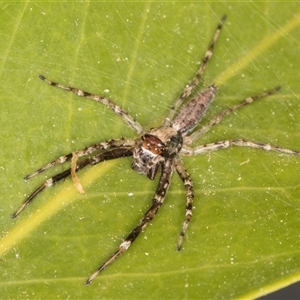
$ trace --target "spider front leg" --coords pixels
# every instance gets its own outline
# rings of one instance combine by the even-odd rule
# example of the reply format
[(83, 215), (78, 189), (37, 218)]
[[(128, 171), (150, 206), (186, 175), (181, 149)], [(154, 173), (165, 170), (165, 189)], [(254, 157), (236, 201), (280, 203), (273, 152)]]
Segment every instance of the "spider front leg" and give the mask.
[(94, 152), (98, 150), (107, 150), (115, 148), (119, 148), (128, 147), (130, 148), (135, 146), (136, 142), (134, 139), (126, 139), (122, 138), (124, 139), (111, 140), (91, 145), (81, 150), (61, 156), (44, 166), (32, 173), (24, 177), (24, 180), (27, 180), (38, 175), (39, 174), (58, 164), (61, 164), (71, 160), (74, 154), (78, 157), (80, 157), (85, 156)]
[(183, 239), (185, 235), (188, 226), (192, 217), (193, 202), (194, 196), (193, 182), (190, 176), (184, 167), (182, 161), (178, 158), (175, 163), (175, 167), (178, 174), (183, 182), (186, 189), (187, 194), (186, 197), (186, 210), (185, 219), (183, 223), (181, 232), (180, 233), (177, 246), (177, 251), (181, 250), (182, 246)]
[(86, 281), (86, 285), (90, 284), (99, 274), (101, 272), (110, 264), (121, 254), (126, 251), (156, 215), (159, 209), (163, 203), (168, 189), (170, 185), (170, 182), (174, 167), (174, 159), (168, 159), (162, 164), (161, 169), (162, 167), (159, 183), (155, 195), (153, 199), (153, 203), (139, 223), (130, 233), (126, 238), (119, 246), (118, 250), (113, 254), (102, 264), (98, 268)]
[[(89, 158), (87, 158), (79, 162), (76, 166), (76, 171), (80, 170), (88, 165), (94, 165), (106, 160), (116, 159), (121, 157), (132, 156), (132, 148), (117, 148), (99, 154)], [(27, 205), (31, 203), (34, 198), (39, 194), (47, 187), (51, 187), (56, 183), (66, 178), (71, 175), (71, 167), (63, 172), (56, 175), (48, 179), (41, 185), (24, 201), (20, 207), (12, 216), (13, 219), (17, 217), (27, 206)]]

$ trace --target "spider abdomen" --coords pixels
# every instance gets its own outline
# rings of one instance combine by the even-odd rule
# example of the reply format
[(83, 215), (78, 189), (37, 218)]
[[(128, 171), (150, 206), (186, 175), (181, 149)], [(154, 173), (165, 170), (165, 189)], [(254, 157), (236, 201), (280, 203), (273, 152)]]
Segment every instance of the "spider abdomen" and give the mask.
[[(150, 179), (154, 179), (160, 168), (160, 176), (157, 187), (150, 206), (140, 221), (120, 244), (117, 250), (108, 257), (86, 281), (89, 285), (96, 277), (100, 273), (118, 257), (127, 250), (155, 216), (163, 203), (171, 183), (172, 173), (176, 171), (183, 183), (186, 193), (185, 217), (182, 226), (177, 245), (177, 250), (181, 250), (184, 237), (192, 216), (194, 193), (193, 182), (180, 156), (193, 156), (207, 153), (232, 146), (248, 147), (287, 154), (300, 156), (300, 151), (293, 150), (259, 142), (241, 139), (222, 140), (207, 144), (190, 147), (197, 139), (221, 121), (227, 115), (261, 98), (272, 95), (281, 88), (277, 87), (245, 99), (241, 102), (225, 109), (192, 134), (188, 135), (199, 123), (217, 91), (217, 87), (212, 85), (205, 89), (181, 107), (191, 94), (200, 81), (208, 62), (212, 56), (214, 47), (226, 18), (225, 14), (220, 21), (210, 44), (192, 81), (188, 84), (172, 107), (164, 121), (162, 126), (146, 130), (129, 114), (118, 105), (106, 97), (88, 92), (52, 81), (40, 75), (40, 79), (49, 85), (74, 93), (79, 96), (87, 98), (98, 102), (109, 108), (123, 119), (139, 136), (135, 138), (128, 138), (112, 139), (94, 144), (77, 151), (58, 157), (24, 178), (27, 180), (59, 164), (71, 161), (71, 165), (68, 169), (49, 178), (27, 197), (18, 210), (11, 217), (16, 218), (33, 199), (45, 189), (66, 178), (71, 176), (77, 189), (82, 191), (76, 172), (89, 165), (94, 165), (106, 161), (124, 157), (133, 156), (132, 168), (138, 172), (145, 175)], [(78, 162), (76, 158), (81, 158)]]
[(218, 87), (211, 85), (190, 101), (182, 108), (174, 119), (172, 123), (172, 128), (181, 133), (185, 135), (193, 129), (198, 124), (212, 100), (217, 91)]

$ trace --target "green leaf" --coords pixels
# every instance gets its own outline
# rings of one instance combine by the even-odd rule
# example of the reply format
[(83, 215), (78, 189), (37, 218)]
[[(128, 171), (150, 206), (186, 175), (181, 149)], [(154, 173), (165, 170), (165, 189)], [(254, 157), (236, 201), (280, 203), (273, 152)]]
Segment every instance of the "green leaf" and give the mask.
[(183, 299), (255, 298), (293, 283), (300, 278), (299, 214), (300, 210), (299, 157), (237, 147), (195, 157), (184, 158), (185, 165), (193, 179), (196, 193), (194, 214), (181, 253), (175, 250), (185, 211), (185, 189), (175, 173), (165, 203), (152, 223), (125, 254), (121, 256), (88, 287), (84, 287), (85, 280), (118, 246), (122, 240), (137, 223), (149, 206), (157, 184), (138, 174), (130, 168), (131, 157), (89, 167), (78, 174), (87, 194), (79, 195), (70, 179), (44, 191), (14, 222), (9, 217), (27, 196), (46, 179), (64, 170), (67, 166), (61, 165), (25, 183), (21, 178), (55, 158), (100, 141), (124, 136), (130, 138), (137, 136), (118, 116), (100, 104), (51, 87), (37, 79), (40, 73), (53, 80), (111, 98), (139, 121), (147, 129), (160, 125), (169, 108), (195, 73), (221, 16), (226, 13), (228, 18), (198, 91), (212, 82), (220, 86), (217, 97), (204, 118), (203, 124), (225, 108), (261, 91), (282, 85), (280, 93), (261, 100), (229, 116), (198, 141), (197, 145), (226, 139), (241, 138), (300, 150), (299, 69), (300, 8), (298, 3), (274, 3), (269, 1), (261, 3), (121, 2), (60, 3), (32, 2), (1, 4), (1, 143), (1, 225), (3, 238), (0, 242), (1, 298), (76, 298)]

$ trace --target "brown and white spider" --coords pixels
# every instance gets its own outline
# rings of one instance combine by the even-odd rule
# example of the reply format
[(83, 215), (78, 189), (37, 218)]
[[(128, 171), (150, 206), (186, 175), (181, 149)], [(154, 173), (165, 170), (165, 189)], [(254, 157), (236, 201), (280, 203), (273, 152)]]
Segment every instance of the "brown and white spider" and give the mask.
[(209, 60), (212, 56), (214, 47), (226, 18), (224, 15), (220, 21), (195, 77), (186, 87), (176, 102), (171, 108), (169, 113), (160, 127), (145, 131), (139, 123), (120, 107), (107, 98), (89, 93), (82, 90), (51, 81), (40, 75), (40, 79), (51, 85), (67, 91), (71, 91), (79, 96), (91, 99), (100, 102), (110, 108), (124, 120), (139, 136), (134, 139), (113, 139), (95, 144), (76, 152), (59, 157), (25, 178), (27, 180), (56, 165), (77, 158), (93, 154), (91, 157), (84, 158), (77, 163), (72, 164), (70, 168), (59, 174), (47, 180), (30, 195), (12, 217), (16, 218), (27, 205), (40, 193), (46, 188), (71, 175), (74, 179), (74, 173), (88, 165), (94, 165), (106, 160), (110, 160), (123, 157), (133, 156), (132, 168), (138, 172), (145, 175), (150, 179), (154, 179), (160, 168), (160, 179), (150, 207), (136, 227), (128, 235), (113, 254), (87, 279), (86, 284), (92, 283), (95, 277), (117, 258), (121, 254), (125, 252), (155, 216), (163, 203), (171, 180), (172, 174), (175, 169), (183, 183), (186, 190), (186, 203), (185, 216), (176, 249), (181, 250), (183, 239), (192, 216), (194, 192), (192, 179), (181, 161), (181, 156), (192, 156), (234, 146), (249, 147), (295, 155), (300, 155), (300, 152), (284, 148), (241, 139), (219, 141), (210, 144), (202, 145), (192, 148), (191, 144), (217, 124), (228, 114), (256, 100), (276, 93), (281, 88), (277, 87), (268, 91), (245, 99), (240, 103), (226, 109), (216, 116), (209, 122), (193, 133), (188, 135), (199, 123), (217, 91), (217, 86), (211, 85), (189, 101), (178, 110), (183, 103), (190, 95), (202, 76)]

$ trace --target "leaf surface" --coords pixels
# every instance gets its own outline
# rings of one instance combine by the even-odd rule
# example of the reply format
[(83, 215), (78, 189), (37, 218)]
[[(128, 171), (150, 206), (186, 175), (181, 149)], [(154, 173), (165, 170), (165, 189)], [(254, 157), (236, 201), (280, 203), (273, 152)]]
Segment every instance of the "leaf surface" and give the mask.
[(38, 79), (39, 74), (56, 81), (109, 97), (131, 114), (147, 129), (160, 125), (169, 108), (195, 73), (221, 16), (226, 12), (228, 19), (198, 91), (213, 82), (220, 87), (218, 95), (205, 116), (202, 124), (227, 107), (251, 95), (281, 85), (280, 93), (257, 102), (229, 116), (198, 141), (197, 145), (227, 139), (242, 138), (300, 150), (299, 69), (299, 3), (222, 3), (158, 2), (74, 3), (34, 2), (1, 4), (1, 119), (1, 225), (3, 238), (0, 243), (1, 297), (15, 299), (21, 298), (136, 299), (205, 299), (254, 298), (299, 280), (300, 268), (299, 216), (300, 208), (299, 171), (300, 158), (252, 149), (235, 147), (196, 157), (184, 158), (185, 165), (193, 179), (196, 194), (194, 214), (181, 253), (175, 250), (185, 211), (185, 190), (175, 173), (165, 203), (152, 223), (125, 254), (106, 270), (88, 287), (84, 287), (85, 280), (108, 255), (112, 253), (149, 207), (157, 183), (130, 170), (131, 158), (125, 158), (88, 168), (78, 174), (86, 194), (80, 196), (70, 179), (45, 191), (13, 222), (9, 217), (29, 194), (46, 179), (67, 168), (62, 164), (24, 184), (23, 177), (53, 159), (99, 141), (125, 136), (131, 138), (137, 136), (118, 116), (100, 104), (48, 86)]

